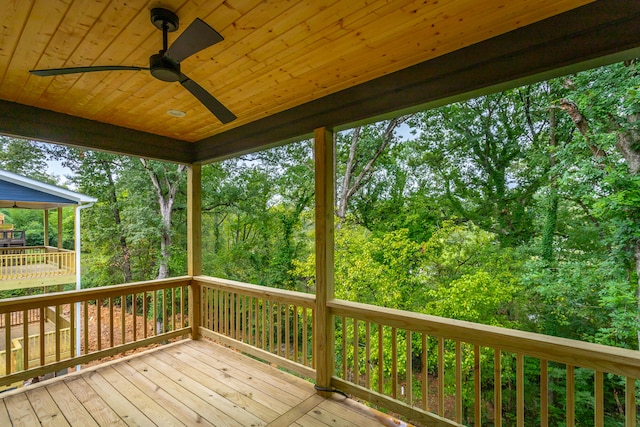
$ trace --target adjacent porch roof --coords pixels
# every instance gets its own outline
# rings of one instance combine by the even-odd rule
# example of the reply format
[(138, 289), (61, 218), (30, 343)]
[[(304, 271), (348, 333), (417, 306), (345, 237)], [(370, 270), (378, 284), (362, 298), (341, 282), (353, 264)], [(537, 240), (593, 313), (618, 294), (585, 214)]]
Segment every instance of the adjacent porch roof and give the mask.
[(67, 206), (93, 203), (97, 201), (95, 198), (42, 182), (0, 169), (0, 208), (10, 208), (14, 207), (24, 209), (50, 209)]

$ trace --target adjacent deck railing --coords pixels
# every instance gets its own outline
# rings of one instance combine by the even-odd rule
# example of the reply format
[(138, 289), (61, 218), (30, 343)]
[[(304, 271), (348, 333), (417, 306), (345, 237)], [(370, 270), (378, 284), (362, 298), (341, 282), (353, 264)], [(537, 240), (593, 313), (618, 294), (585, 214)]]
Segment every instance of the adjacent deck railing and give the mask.
[(7, 280), (29, 279), (71, 275), (75, 274), (75, 251), (73, 251), (46, 246), (31, 246), (27, 247), (0, 247), (0, 281)]
[[(10, 325), (13, 312), (28, 316), (28, 310), (54, 307), (57, 313), (69, 311), (71, 319), (80, 311), (82, 319), (80, 329), (71, 323), (68, 334), (81, 337), (81, 354), (76, 356), (74, 339), (70, 340), (69, 359), (63, 360), (63, 327), (55, 327), (56, 358), (52, 361), (40, 360), (44, 366), (34, 367), (29, 357), (22, 355), (22, 366), (5, 361), (7, 372), (0, 384), (6, 384), (126, 351), (131, 349), (185, 335), (204, 336), (313, 380), (319, 361), (314, 353), (314, 320), (321, 309), (326, 309), (333, 319), (335, 343), (323, 343), (335, 350), (331, 355), (334, 372), (330, 386), (419, 423), (439, 426), (480, 425), (574, 425), (578, 412), (583, 419), (586, 410), (596, 426), (612, 425), (637, 426), (637, 380), (640, 376), (640, 352), (389, 309), (333, 299), (323, 308), (317, 307), (316, 296), (207, 277), (197, 276), (0, 301), (0, 316)], [(89, 347), (89, 322), (96, 322), (97, 330), (108, 329), (108, 338), (99, 338), (95, 348)], [(124, 318), (135, 314), (145, 319), (161, 319), (126, 331)], [(90, 319), (87, 314), (91, 305), (107, 315)], [(41, 337), (39, 343), (24, 342), (22, 347), (45, 346)], [(125, 307), (119, 316), (113, 314), (114, 307)], [(577, 408), (576, 402), (591, 402)], [(8, 335), (4, 338), (9, 346), (11, 340)], [(614, 401), (615, 411), (609, 411)]]

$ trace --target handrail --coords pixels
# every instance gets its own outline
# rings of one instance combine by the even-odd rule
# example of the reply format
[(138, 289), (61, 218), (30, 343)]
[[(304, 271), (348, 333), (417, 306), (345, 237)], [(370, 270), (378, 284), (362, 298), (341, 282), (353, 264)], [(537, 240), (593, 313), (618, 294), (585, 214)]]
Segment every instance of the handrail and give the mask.
[(315, 295), (311, 294), (256, 285), (225, 279), (209, 277), (210, 276), (196, 276), (192, 279), (201, 284), (209, 285), (218, 288), (224, 288), (233, 291), (237, 291), (248, 296), (264, 298), (272, 301), (284, 303), (293, 303), (300, 307), (315, 308)]
[(507, 352), (519, 353), (536, 358), (597, 370), (602, 370), (618, 375), (640, 378), (640, 352), (631, 350), (557, 337), (451, 319), (340, 300), (332, 300), (328, 305), (333, 315), (350, 317), (372, 322), (383, 322), (385, 325), (414, 332), (440, 336), (482, 346), (497, 348)]

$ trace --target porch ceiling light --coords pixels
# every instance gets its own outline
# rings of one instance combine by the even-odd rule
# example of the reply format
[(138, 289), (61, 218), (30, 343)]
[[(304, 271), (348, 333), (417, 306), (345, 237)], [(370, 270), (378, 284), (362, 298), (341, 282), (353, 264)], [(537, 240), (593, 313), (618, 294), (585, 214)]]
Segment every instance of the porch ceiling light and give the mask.
[(186, 114), (184, 111), (173, 109), (171, 109), (167, 111), (167, 114), (173, 117), (182, 118), (186, 116)]

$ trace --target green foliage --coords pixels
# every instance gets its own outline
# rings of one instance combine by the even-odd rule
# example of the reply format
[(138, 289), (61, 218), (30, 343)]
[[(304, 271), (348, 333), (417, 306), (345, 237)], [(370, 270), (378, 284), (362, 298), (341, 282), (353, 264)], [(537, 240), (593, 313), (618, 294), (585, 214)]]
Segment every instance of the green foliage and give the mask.
[(20, 139), (11, 138), (6, 136), (0, 135), (0, 168), (21, 175), (44, 182), (52, 184), (56, 184), (56, 179), (50, 175), (46, 173), (47, 167), (46, 161), (47, 157), (42, 144)]

